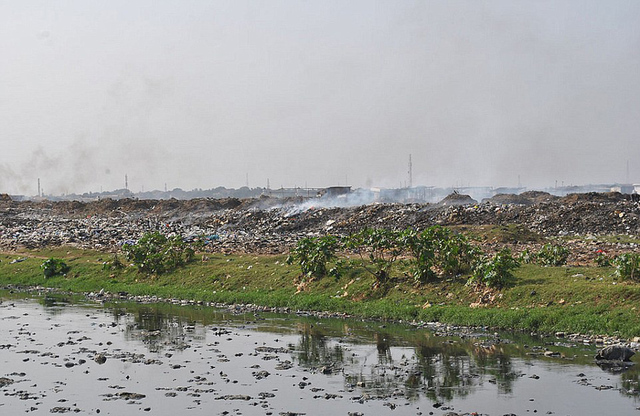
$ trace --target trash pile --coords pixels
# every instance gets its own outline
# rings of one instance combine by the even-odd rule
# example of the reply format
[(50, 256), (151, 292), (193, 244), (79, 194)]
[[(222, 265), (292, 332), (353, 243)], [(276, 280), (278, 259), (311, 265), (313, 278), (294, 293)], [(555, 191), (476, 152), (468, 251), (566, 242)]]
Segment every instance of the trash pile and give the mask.
[[(595, 194), (572, 194), (561, 198), (542, 192), (527, 192), (519, 195), (499, 195), (478, 203), (466, 195), (453, 194), (436, 204), (374, 204), (345, 208), (314, 208), (309, 199), (295, 198), (286, 200), (267, 197), (245, 199), (139, 200), (128, 199), (116, 200), (107, 199), (86, 203), (73, 201), (55, 202), (12, 201), (8, 199), (0, 199), (0, 249), (5, 251), (26, 248), (66, 245), (103, 250), (114, 251), (125, 241), (138, 239), (146, 232), (160, 231), (165, 234), (180, 235), (188, 239), (202, 239), (208, 251), (225, 253), (240, 252), (271, 254), (287, 252), (301, 237), (327, 234), (346, 235), (367, 227), (402, 229), (410, 227), (421, 229), (434, 225), (452, 226), (520, 224), (528, 230), (543, 236), (564, 237), (568, 236), (627, 235), (637, 236), (640, 232), (640, 204), (627, 195), (617, 193)], [(306, 209), (299, 209), (303, 202)]]

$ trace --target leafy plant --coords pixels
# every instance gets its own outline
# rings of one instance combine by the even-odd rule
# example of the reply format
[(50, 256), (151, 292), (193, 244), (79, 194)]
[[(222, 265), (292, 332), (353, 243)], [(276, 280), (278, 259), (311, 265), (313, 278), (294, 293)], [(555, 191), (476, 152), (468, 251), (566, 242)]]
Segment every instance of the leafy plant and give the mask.
[(399, 239), (400, 233), (397, 231), (380, 228), (364, 228), (359, 232), (349, 235), (346, 239), (345, 248), (353, 251), (359, 255), (362, 261), (362, 267), (376, 278), (375, 286), (378, 287), (385, 284), (388, 280), (395, 261), (404, 251)]
[(635, 281), (640, 280), (640, 254), (636, 253), (625, 253), (617, 256), (612, 262), (616, 269), (615, 270), (614, 275), (624, 280), (630, 280)]
[(520, 254), (519, 258), (520, 262), (527, 264), (531, 264), (536, 262), (537, 254), (532, 252), (527, 249), (524, 249)]
[(424, 283), (434, 280), (437, 276), (433, 269), (436, 258), (436, 247), (430, 231), (428, 230), (419, 233), (409, 228), (400, 235), (400, 242), (412, 256), (409, 262), (413, 276), (416, 282)]
[(52, 257), (42, 263), (41, 268), (43, 270), (45, 278), (49, 278), (58, 275), (63, 275), (67, 273), (71, 268), (61, 259), (54, 258)]
[(299, 240), (296, 246), (291, 252), (287, 259), (288, 264), (296, 262), (300, 265), (302, 273), (309, 277), (324, 277), (329, 271), (332, 274), (338, 274), (337, 269), (333, 268), (328, 271), (327, 264), (336, 259), (336, 252), (340, 246), (339, 240), (334, 235), (328, 235), (323, 237), (311, 238), (307, 237)]
[(596, 265), (600, 267), (607, 267), (611, 266), (611, 257), (607, 256), (605, 252), (601, 250), (597, 250), (597, 255), (594, 261), (595, 261)]
[(569, 250), (565, 247), (561, 245), (553, 244), (545, 244), (537, 254), (536, 257), (538, 261), (541, 265), (554, 266), (560, 266), (566, 264), (569, 254)]
[(103, 264), (103, 270), (119, 270), (124, 268), (125, 266), (118, 257), (117, 253), (115, 253), (111, 261), (105, 261)]
[(520, 267), (520, 263), (517, 259), (513, 257), (511, 252), (508, 248), (504, 248), (492, 258), (484, 258), (475, 265), (472, 275), (468, 281), (468, 284), (474, 285), (482, 285), (493, 288), (502, 288), (512, 286), (515, 282), (515, 276), (510, 272)]
[(479, 254), (478, 249), (471, 245), (465, 236), (454, 233), (449, 229), (438, 226), (434, 226), (425, 230), (425, 236), (433, 241), (436, 251), (436, 264), (442, 271), (444, 275), (456, 275), (470, 271)]
[(159, 232), (147, 233), (135, 244), (127, 243), (123, 245), (122, 249), (127, 259), (137, 267), (139, 272), (154, 274), (160, 274), (173, 270), (184, 265), (193, 259), (195, 252), (191, 245), (186, 243), (180, 236), (167, 237)]

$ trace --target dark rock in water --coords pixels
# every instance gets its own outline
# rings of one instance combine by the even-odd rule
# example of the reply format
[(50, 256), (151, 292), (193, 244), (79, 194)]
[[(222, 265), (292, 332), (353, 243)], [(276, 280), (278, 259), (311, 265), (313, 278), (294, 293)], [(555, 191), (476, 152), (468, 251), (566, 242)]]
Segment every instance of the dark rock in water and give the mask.
[(630, 361), (610, 360), (596, 360), (596, 363), (602, 370), (612, 374), (621, 374), (625, 372), (634, 367), (634, 363)]
[(252, 400), (252, 396), (244, 395), (237, 394), (235, 395), (226, 395), (214, 398), (217, 400), (243, 400), (245, 401)]
[(99, 354), (94, 357), (94, 361), (99, 364), (104, 364), (106, 361), (106, 356), (103, 354)]
[(596, 360), (611, 360), (626, 361), (630, 361), (630, 359), (635, 353), (631, 348), (625, 347), (621, 345), (613, 345), (601, 349), (595, 357)]
[(4, 387), (13, 383), (15, 382), (13, 381), (15, 380), (4, 377), (0, 377), (0, 387)]
[(146, 397), (144, 394), (128, 392), (122, 392), (117, 395), (122, 399), (129, 400), (138, 400), (142, 399)]

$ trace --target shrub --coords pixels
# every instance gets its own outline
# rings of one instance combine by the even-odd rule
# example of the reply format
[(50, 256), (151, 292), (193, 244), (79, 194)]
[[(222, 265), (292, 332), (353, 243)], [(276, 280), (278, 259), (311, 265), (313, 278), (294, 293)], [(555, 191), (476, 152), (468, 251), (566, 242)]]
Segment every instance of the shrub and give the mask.
[(374, 276), (376, 280), (375, 286), (378, 287), (384, 284), (388, 281), (394, 263), (398, 256), (402, 254), (403, 248), (399, 238), (400, 232), (386, 229), (365, 228), (359, 232), (349, 235), (345, 241), (345, 248), (352, 250), (358, 254), (362, 261), (362, 267)]
[(535, 263), (536, 259), (536, 253), (531, 252), (527, 248), (520, 253), (520, 254), (519, 258), (520, 262), (527, 264)]
[(147, 233), (135, 244), (128, 243), (124, 244), (122, 248), (127, 259), (132, 262), (137, 267), (139, 272), (154, 274), (159, 274), (174, 270), (192, 260), (196, 251), (179, 236), (167, 237), (157, 231), (153, 233)]
[(541, 265), (554, 266), (558, 266), (565, 265), (567, 261), (569, 254), (569, 250), (565, 247), (561, 245), (549, 244), (545, 244), (537, 254), (536, 257), (538, 261)]
[(63, 260), (54, 258), (50, 258), (43, 262), (41, 266), (43, 270), (45, 278), (52, 277), (56, 275), (63, 275), (67, 273), (70, 269), (70, 268)]
[(436, 248), (431, 233), (427, 230), (419, 233), (414, 230), (409, 229), (400, 234), (400, 240), (402, 245), (412, 256), (409, 262), (414, 279), (417, 282), (423, 283), (434, 280), (437, 276), (433, 269), (436, 259)]
[[(297, 245), (291, 252), (287, 259), (287, 263), (291, 264), (295, 261), (300, 265), (302, 274), (311, 277), (322, 277), (328, 274), (327, 267), (327, 263), (336, 259), (336, 252), (340, 246), (339, 240), (333, 234), (321, 237), (315, 238), (304, 238), (298, 241)], [(330, 269), (333, 273), (336, 269)]]
[(619, 255), (614, 259), (612, 263), (616, 268), (614, 274), (618, 277), (624, 280), (630, 280), (635, 281), (640, 280), (640, 254), (636, 253), (625, 253), (620, 255)]
[(115, 253), (111, 261), (105, 261), (103, 264), (103, 270), (107, 271), (116, 270), (120, 270), (124, 268), (125, 266), (120, 260), (118, 257), (117, 253)]
[(438, 226), (434, 226), (425, 230), (426, 236), (432, 240), (436, 251), (436, 266), (440, 268), (444, 275), (456, 275), (469, 272), (477, 258), (479, 253), (477, 249), (469, 243), (466, 237), (460, 234), (453, 233), (451, 230)]
[(594, 261), (595, 261), (596, 265), (600, 267), (607, 267), (611, 266), (611, 258), (606, 255), (603, 250), (597, 250), (597, 255)]
[(512, 256), (511, 252), (508, 248), (504, 248), (492, 258), (484, 258), (476, 263), (473, 273), (468, 282), (468, 284), (482, 285), (493, 288), (502, 288), (510, 286), (515, 283), (515, 277), (510, 271), (517, 269), (520, 265), (519, 261)]

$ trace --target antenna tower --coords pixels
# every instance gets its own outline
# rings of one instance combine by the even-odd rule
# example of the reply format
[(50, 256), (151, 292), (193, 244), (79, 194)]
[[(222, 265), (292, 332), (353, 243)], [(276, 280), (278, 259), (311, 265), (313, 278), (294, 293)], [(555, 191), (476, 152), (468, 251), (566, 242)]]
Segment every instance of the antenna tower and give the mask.
[(408, 187), (411, 188), (412, 188), (412, 157), (410, 153), (409, 157), (408, 170), (409, 180)]

